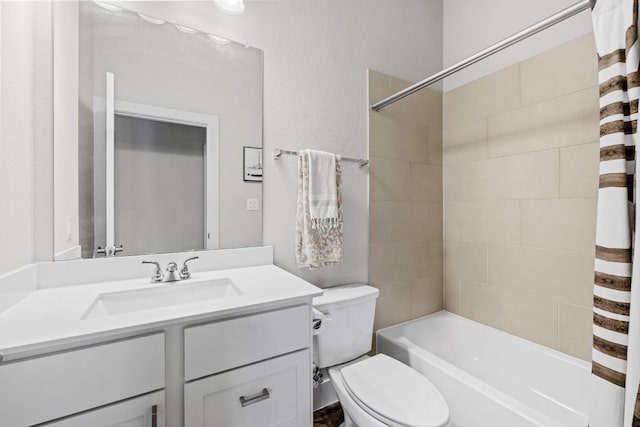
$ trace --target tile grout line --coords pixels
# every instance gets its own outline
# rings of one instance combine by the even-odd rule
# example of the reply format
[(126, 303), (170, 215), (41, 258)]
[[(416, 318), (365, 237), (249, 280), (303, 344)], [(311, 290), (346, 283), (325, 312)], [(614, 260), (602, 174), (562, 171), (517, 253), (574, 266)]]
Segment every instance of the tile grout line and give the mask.
[(598, 140), (587, 140), (583, 142), (578, 142), (567, 145), (562, 145), (530, 150), (528, 151), (516, 152), (508, 154), (492, 156), (489, 156), (482, 158), (471, 159), (469, 160), (457, 162), (450, 162), (444, 163), (443, 161), (443, 166), (462, 166), (467, 165), (470, 163), (477, 163), (489, 160), (496, 159), (505, 159), (510, 157), (521, 156), (555, 150), (557, 149), (572, 148), (578, 147), (586, 145), (598, 143)]
[(563, 199), (562, 180), (562, 149), (558, 147), (558, 199)]

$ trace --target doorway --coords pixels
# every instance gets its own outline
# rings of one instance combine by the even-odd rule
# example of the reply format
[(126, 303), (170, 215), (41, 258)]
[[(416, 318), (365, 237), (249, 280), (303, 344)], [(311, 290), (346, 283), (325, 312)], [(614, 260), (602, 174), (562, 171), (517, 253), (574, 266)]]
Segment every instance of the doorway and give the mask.
[(114, 241), (124, 246), (122, 255), (134, 255), (205, 249), (205, 163), (206, 129), (201, 127), (126, 116), (115, 115), (114, 203), (115, 207), (114, 226)]
[(95, 243), (114, 250), (106, 255), (134, 255), (218, 248), (219, 237), (218, 224), (218, 118), (214, 116), (116, 100), (111, 104), (103, 98), (94, 99), (94, 179)]

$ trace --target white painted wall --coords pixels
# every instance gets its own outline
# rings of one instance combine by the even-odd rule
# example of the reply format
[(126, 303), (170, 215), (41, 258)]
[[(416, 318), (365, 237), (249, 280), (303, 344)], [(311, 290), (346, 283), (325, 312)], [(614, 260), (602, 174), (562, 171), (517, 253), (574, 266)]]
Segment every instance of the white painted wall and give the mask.
[(0, 266), (5, 270), (30, 262), (33, 254), (32, 243), (33, 221), (32, 216), (33, 202), (31, 198), (33, 185), (31, 176), (32, 164), (32, 153), (31, 116), (32, 110), (31, 87), (31, 59), (32, 41), (30, 33), (22, 34), (22, 28), (31, 25), (31, 6), (22, 4), (0, 3), (0, 10), (0, 194), (3, 208), (0, 212), (0, 241), (4, 242), (0, 251)]
[(368, 116), (366, 70), (370, 68), (411, 81), (416, 81), (441, 69), (442, 47), (442, 4), (440, 0), (301, 0), (297, 1), (247, 1), (245, 15), (231, 16), (222, 13), (210, 2), (125, 2), (126, 7), (250, 44), (264, 50), (264, 139), (265, 161), (264, 204), (264, 243), (274, 246), (276, 264), (320, 286), (368, 280), (368, 171), (350, 163), (343, 166), (345, 234), (344, 262), (340, 267), (313, 271), (298, 269), (295, 264), (294, 247), (296, 199), (296, 159), (290, 156), (274, 162), (271, 157), (274, 148), (297, 150), (307, 148), (325, 150), (352, 157), (367, 157), (367, 120)]
[(52, 259), (52, 188), (51, 81), (51, 8), (49, 3), (0, 2), (0, 274), (36, 260)]
[[(444, 5), (443, 18), (443, 61), (445, 67), (449, 66), (569, 6), (575, 4), (578, 0), (528, 0), (524, 1), (502, 0), (443, 0)], [(448, 91), (511, 65), (592, 31), (590, 12), (585, 10), (579, 14), (507, 49), (473, 65), (444, 80), (444, 90)]]

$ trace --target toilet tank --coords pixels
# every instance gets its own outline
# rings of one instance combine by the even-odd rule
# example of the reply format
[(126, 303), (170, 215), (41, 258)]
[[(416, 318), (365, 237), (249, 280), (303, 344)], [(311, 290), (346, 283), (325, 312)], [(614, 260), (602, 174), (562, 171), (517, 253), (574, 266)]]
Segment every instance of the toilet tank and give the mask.
[(320, 329), (314, 332), (314, 363), (320, 368), (332, 366), (350, 361), (369, 352), (371, 348), (376, 299), (379, 294), (378, 289), (364, 284), (351, 284), (323, 289), (324, 294), (313, 299), (313, 307), (322, 314), (314, 313), (314, 319), (321, 317), (322, 321)]

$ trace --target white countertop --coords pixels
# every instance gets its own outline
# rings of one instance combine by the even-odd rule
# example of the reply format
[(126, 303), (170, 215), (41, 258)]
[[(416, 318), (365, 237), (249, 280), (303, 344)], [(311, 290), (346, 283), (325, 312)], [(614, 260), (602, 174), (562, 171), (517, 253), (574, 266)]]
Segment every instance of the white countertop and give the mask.
[[(0, 360), (3, 362), (111, 339), (172, 324), (216, 317), (229, 316), (290, 304), (310, 302), (311, 298), (322, 294), (322, 290), (295, 276), (273, 265), (258, 266), (194, 273), (191, 279), (181, 282), (151, 284), (149, 278), (142, 278), (37, 290), (10, 308), (0, 314)], [(81, 319), (90, 306), (101, 293), (161, 286), (173, 286), (220, 278), (229, 278), (242, 291), (241, 295), (120, 314), (97, 318)]]

